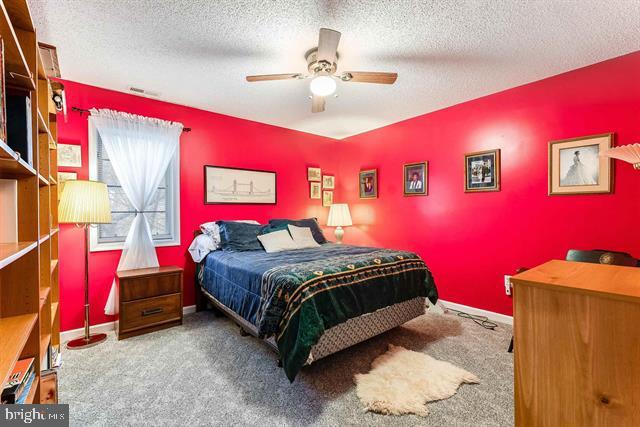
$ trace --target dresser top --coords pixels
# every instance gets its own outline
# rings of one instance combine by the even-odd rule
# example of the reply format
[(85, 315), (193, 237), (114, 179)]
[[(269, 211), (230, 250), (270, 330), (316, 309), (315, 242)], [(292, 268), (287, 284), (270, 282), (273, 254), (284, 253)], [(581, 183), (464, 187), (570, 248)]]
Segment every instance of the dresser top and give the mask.
[(527, 285), (553, 289), (606, 296), (623, 299), (640, 300), (640, 268), (636, 267), (617, 266), (600, 264), (552, 260), (512, 277), (516, 290), (519, 283)]
[(182, 268), (175, 266), (165, 266), (161, 267), (158, 267), (129, 270), (117, 271), (116, 276), (121, 279), (127, 278), (158, 275), (165, 274), (182, 272), (184, 270)]

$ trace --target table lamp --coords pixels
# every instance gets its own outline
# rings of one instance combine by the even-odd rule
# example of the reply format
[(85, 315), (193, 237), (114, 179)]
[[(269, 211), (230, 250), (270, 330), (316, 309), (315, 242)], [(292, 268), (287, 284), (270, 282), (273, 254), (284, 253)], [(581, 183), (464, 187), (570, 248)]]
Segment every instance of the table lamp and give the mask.
[(107, 338), (105, 333), (90, 334), (89, 313), (89, 228), (91, 224), (100, 224), (111, 223), (111, 217), (110, 202), (107, 187), (104, 183), (85, 180), (70, 180), (65, 182), (64, 188), (62, 192), (59, 207), (59, 223), (72, 223), (84, 228), (85, 234), (85, 255), (84, 294), (85, 303), (84, 324), (84, 336), (70, 341), (65, 345), (69, 349), (80, 349), (90, 347), (103, 341)]
[(631, 144), (615, 147), (610, 149), (602, 154), (607, 157), (619, 159), (632, 164), (635, 170), (640, 170), (640, 143)]
[(329, 226), (333, 226), (337, 227), (335, 230), (336, 243), (341, 244), (344, 233), (342, 226), (352, 226), (352, 220), (350, 214), (349, 209), (347, 204), (331, 204), (327, 224)]

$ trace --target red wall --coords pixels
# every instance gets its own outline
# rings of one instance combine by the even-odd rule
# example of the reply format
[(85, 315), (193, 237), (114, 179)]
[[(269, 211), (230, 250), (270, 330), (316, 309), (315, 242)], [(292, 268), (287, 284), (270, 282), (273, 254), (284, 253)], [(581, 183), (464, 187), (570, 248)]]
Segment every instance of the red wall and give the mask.
[[(306, 175), (306, 166), (322, 166), (323, 172), (335, 174), (337, 163), (332, 156), (337, 141), (331, 139), (204, 111), (71, 82), (65, 81), (67, 107), (93, 108), (107, 108), (180, 122), (193, 129), (191, 133), (183, 133), (180, 146), (181, 246), (157, 248), (160, 265), (177, 265), (185, 268), (184, 288), (186, 305), (193, 305), (193, 285), (194, 265), (187, 252), (194, 231), (200, 223), (218, 219), (255, 219), (262, 222), (277, 216), (294, 217), (318, 216), (324, 222), (328, 209), (322, 207), (320, 201), (308, 199), (309, 190)], [(278, 205), (203, 205), (203, 166), (206, 164), (277, 171)], [(60, 235), (61, 330), (83, 327), (83, 232), (72, 225), (62, 225)], [(90, 286), (91, 324), (98, 324), (112, 320), (103, 310), (120, 256), (121, 251), (93, 252), (90, 257)], [(69, 110), (66, 123), (61, 116), (58, 120), (59, 143), (82, 144), (83, 168), (60, 168), (61, 171), (78, 172), (78, 178), (88, 178), (87, 118)]]
[[(548, 141), (615, 131), (615, 145), (640, 142), (640, 56), (638, 52), (401, 122), (349, 138), (341, 145), (338, 183), (341, 202), (349, 202), (355, 226), (345, 229), (346, 243), (379, 245), (417, 251), (431, 268), (443, 299), (506, 314), (512, 314), (511, 299), (505, 295), (502, 275), (513, 273), (518, 266), (533, 266), (552, 258), (563, 258), (569, 248), (603, 248), (630, 252), (640, 258), (640, 173), (633, 170), (630, 164), (616, 162), (614, 195), (547, 196)], [(502, 192), (464, 194), (464, 153), (495, 148), (502, 149)], [(425, 197), (402, 197), (403, 163), (429, 160), (429, 195)], [(361, 201), (358, 196), (358, 170), (377, 167), (379, 174), (379, 199)]]

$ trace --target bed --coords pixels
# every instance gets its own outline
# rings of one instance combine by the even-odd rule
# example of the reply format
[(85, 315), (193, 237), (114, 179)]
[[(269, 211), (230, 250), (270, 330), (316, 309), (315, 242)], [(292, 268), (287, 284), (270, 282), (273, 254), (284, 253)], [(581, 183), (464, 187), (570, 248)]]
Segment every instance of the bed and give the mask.
[(316, 248), (292, 250), (274, 253), (259, 251), (238, 252), (217, 250), (210, 253), (198, 264), (196, 270), (197, 308), (202, 309), (206, 300), (237, 322), (243, 331), (265, 340), (278, 354), (286, 375), (292, 381), (303, 366), (391, 329), (425, 313), (425, 297), (436, 303), (437, 291), (431, 273), (421, 258), (412, 252), (325, 243)]

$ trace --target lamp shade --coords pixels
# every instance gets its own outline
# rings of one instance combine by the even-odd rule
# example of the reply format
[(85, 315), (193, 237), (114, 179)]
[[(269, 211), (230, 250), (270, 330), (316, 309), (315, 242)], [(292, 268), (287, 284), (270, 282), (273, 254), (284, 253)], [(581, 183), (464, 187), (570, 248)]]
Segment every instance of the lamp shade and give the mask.
[(347, 204), (331, 204), (327, 224), (329, 226), (352, 226), (352, 221), (349, 209)]
[(94, 181), (82, 180), (71, 180), (65, 182), (64, 188), (62, 192), (59, 207), (59, 223), (91, 224), (106, 223), (111, 223), (111, 213), (109, 197), (107, 187), (104, 183)]

